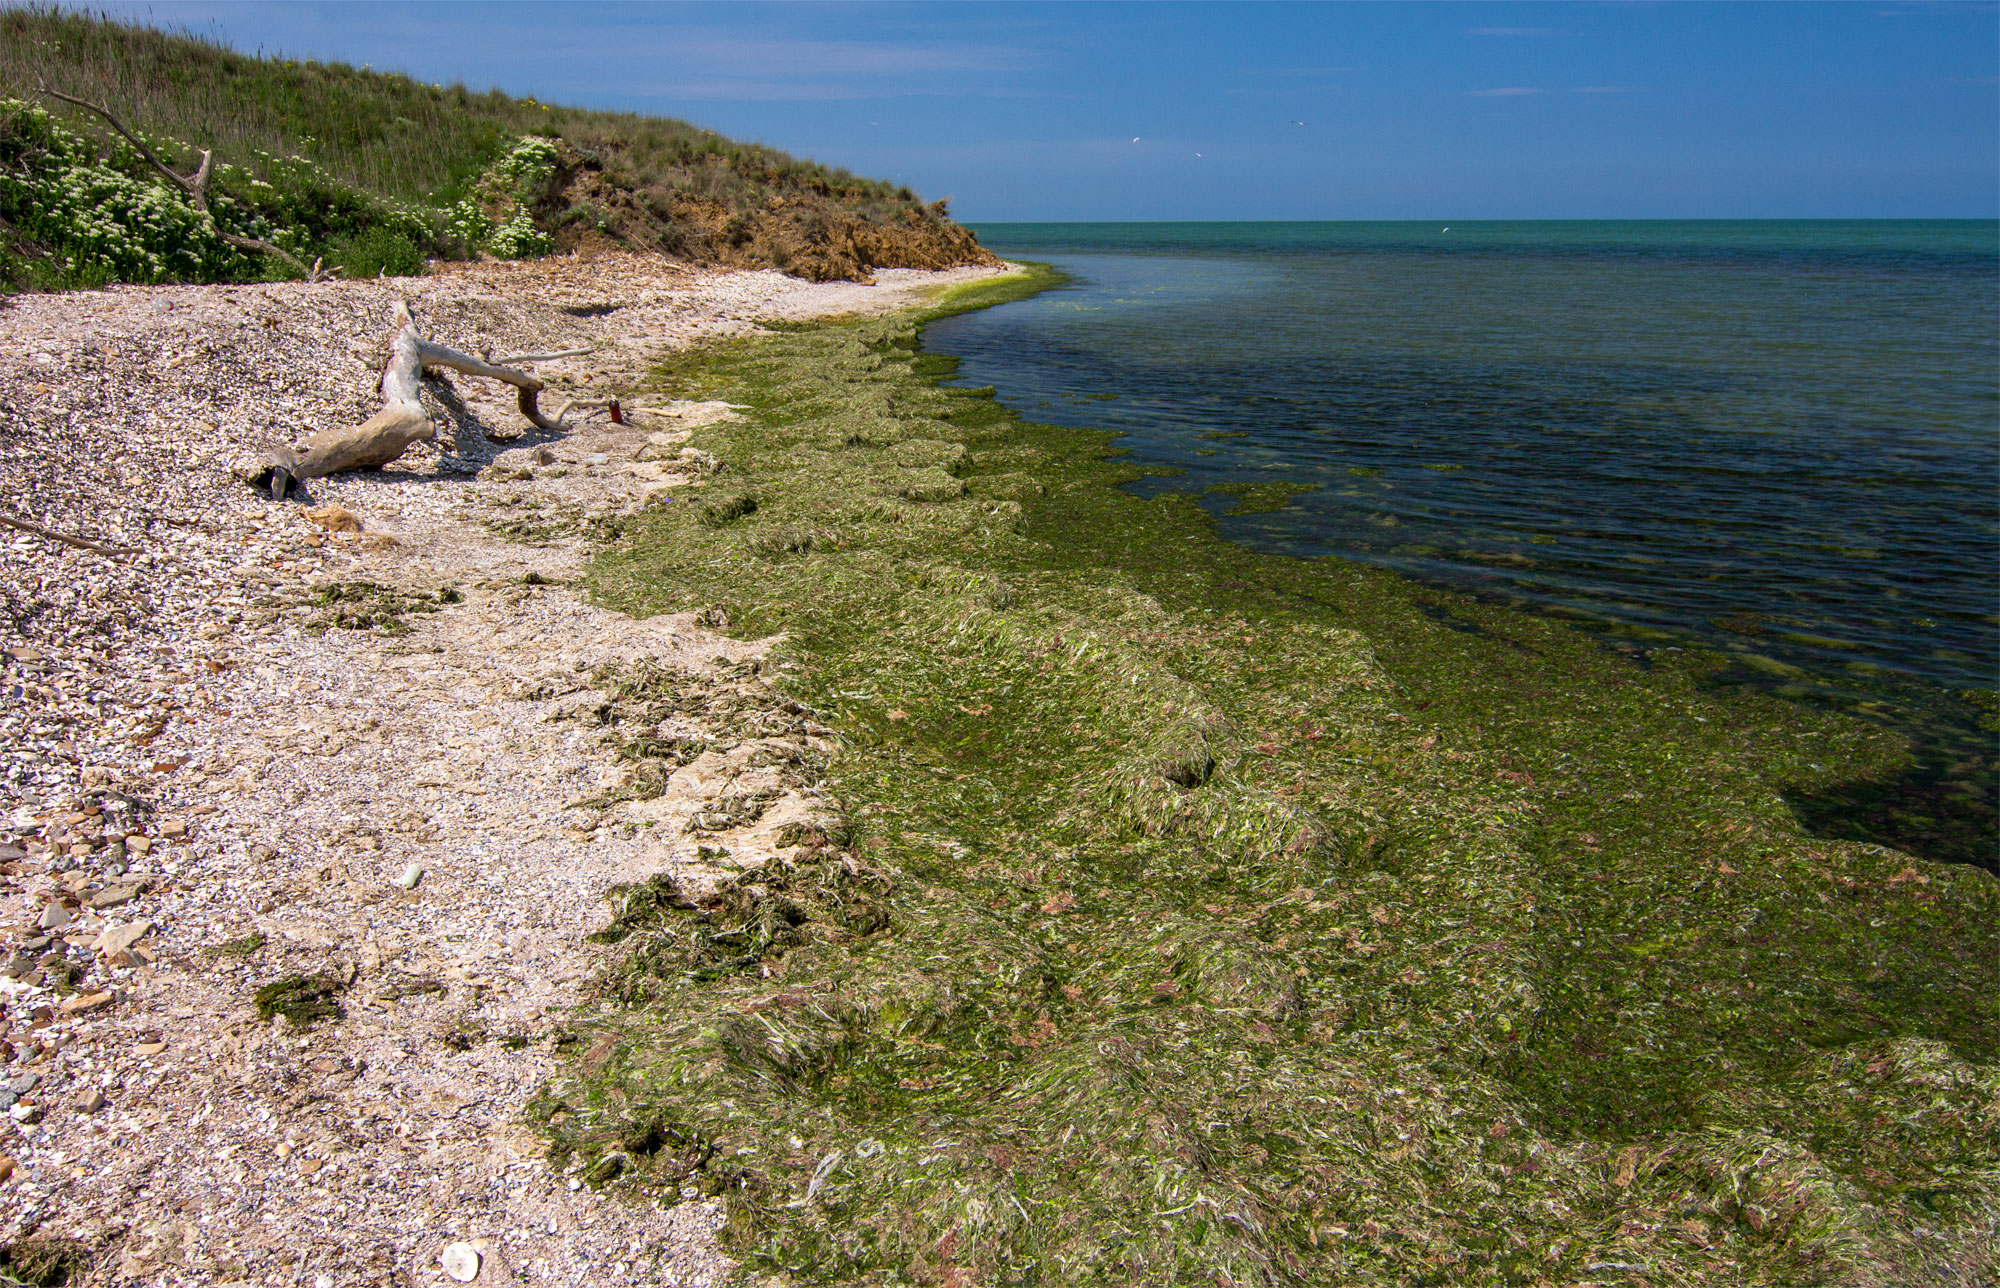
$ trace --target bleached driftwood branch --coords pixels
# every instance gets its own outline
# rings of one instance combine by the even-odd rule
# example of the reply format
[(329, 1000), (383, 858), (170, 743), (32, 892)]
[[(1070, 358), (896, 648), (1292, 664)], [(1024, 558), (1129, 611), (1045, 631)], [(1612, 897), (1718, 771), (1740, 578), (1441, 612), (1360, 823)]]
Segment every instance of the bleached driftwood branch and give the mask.
[[(562, 426), (559, 419), (552, 421), (543, 416), (537, 405), (538, 394), (544, 387), (540, 380), (507, 366), (497, 365), (423, 339), (418, 336), (418, 361), (423, 368), (443, 367), (468, 374), (489, 377), (517, 386), (519, 411), (535, 426), (549, 432), (561, 432)], [(406, 313), (408, 304), (398, 306)]]
[(541, 413), (537, 401), (543, 382), (518, 370), (490, 363), (423, 338), (407, 301), (397, 301), (394, 317), (396, 326), (381, 379), (382, 409), (360, 426), (320, 430), (308, 437), (300, 448), (278, 447), (265, 452), (261, 472), (250, 479), (256, 486), (269, 488), (274, 499), (282, 499), (297, 482), (344, 471), (380, 468), (401, 456), (413, 443), (432, 439), (436, 433), (418, 392), (423, 369), (440, 367), (499, 380), (517, 387), (519, 409), (536, 427), (552, 432), (562, 431), (561, 417), (551, 421)]
[(585, 356), (595, 351), (590, 347), (582, 347), (553, 352), (511, 355), (494, 360), (501, 365), (510, 365), (548, 361), (572, 357)]
[[(624, 424), (620, 400), (614, 397), (594, 399), (573, 399), (566, 403), (558, 414), (557, 420), (564, 425), (580, 424), (593, 418), (597, 412), (608, 411), (610, 420), (615, 424)], [(581, 421), (570, 421), (571, 412), (580, 410), (585, 413)]]

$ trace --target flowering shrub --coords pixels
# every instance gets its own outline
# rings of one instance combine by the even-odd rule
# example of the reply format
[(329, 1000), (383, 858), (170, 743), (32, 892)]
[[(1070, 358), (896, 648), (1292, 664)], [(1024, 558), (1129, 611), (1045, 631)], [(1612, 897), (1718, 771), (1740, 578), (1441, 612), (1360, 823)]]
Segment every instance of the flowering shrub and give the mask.
[(497, 162), (489, 173), (510, 189), (517, 199), (528, 198), (544, 189), (554, 174), (561, 155), (559, 147), (553, 140), (537, 136), (522, 136), (508, 153)]
[(546, 254), (553, 248), (553, 242), (549, 235), (540, 230), (526, 213), (518, 213), (495, 227), (487, 242), (487, 249), (500, 258), (528, 258)]
[(350, 188), (330, 176), (309, 158), (295, 154), (281, 157), (264, 156), (267, 180), (260, 180), (235, 167), (217, 167), (217, 179), (240, 194), (244, 209), (274, 228), (288, 230), (298, 244), (266, 236), (298, 254), (301, 247), (327, 247), (384, 231), (409, 241), (415, 248), (431, 247), (439, 241), (440, 212), (383, 201)]
[[(263, 174), (221, 162), (213, 167), (204, 212), (120, 138), (104, 144), (74, 132), (38, 103), (0, 97), (0, 220), (46, 254), (39, 260), (11, 256), (0, 246), (0, 289), (31, 281), (42, 287), (94, 286), (113, 281), (135, 282), (252, 280), (286, 270), (277, 260), (232, 247), (221, 234), (228, 233), (269, 241), (307, 263), (322, 257), (356, 275), (420, 273), (426, 253), (463, 255), (480, 248), (504, 259), (548, 254), (554, 241), (534, 220), (533, 207), (546, 196), (562, 156), (551, 139), (525, 135), (483, 175), (473, 194), (441, 209), (379, 200), (336, 181), (307, 156), (255, 153)], [(169, 159), (188, 151), (176, 141), (137, 135)]]
[(63, 128), (40, 105), (0, 98), (0, 216), (50, 250), (55, 278), (81, 284), (115, 280), (146, 282), (230, 277), (242, 270), (243, 255), (220, 239), (213, 215), (196, 210), (181, 191), (162, 180), (142, 181), (131, 175), (139, 160), (121, 140), (103, 162), (89, 142)]
[(493, 223), (484, 213), (474, 199), (466, 196), (443, 211), (442, 230), (445, 237), (468, 248), (484, 245), (494, 229)]
[(524, 136), (484, 174), (477, 186), (491, 215), (483, 242), (484, 248), (500, 258), (526, 258), (546, 254), (553, 249), (553, 239), (534, 222), (531, 209), (546, 195), (561, 160), (561, 149), (554, 140), (537, 136)]

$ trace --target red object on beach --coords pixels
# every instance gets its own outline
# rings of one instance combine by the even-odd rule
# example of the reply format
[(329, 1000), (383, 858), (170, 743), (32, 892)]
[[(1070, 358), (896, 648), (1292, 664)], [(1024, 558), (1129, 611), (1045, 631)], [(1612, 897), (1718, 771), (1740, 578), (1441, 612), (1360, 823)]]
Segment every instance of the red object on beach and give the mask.
[(609, 417), (612, 424), (624, 424), (620, 406), (618, 400), (612, 398), (609, 402)]

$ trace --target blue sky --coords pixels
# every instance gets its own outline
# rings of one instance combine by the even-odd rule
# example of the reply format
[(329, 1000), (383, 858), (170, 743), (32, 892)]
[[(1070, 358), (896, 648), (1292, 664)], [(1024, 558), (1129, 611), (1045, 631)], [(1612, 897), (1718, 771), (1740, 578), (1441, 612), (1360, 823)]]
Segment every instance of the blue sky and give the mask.
[(946, 197), (961, 220), (1752, 217), (1994, 217), (2000, 214), (2000, 7), (1993, 4), (1809, 3), (1517, 4), (1311, 3), (545, 4), (162, 3), (104, 6), (160, 24), (211, 30), (239, 48), (343, 61), (568, 103), (669, 115)]

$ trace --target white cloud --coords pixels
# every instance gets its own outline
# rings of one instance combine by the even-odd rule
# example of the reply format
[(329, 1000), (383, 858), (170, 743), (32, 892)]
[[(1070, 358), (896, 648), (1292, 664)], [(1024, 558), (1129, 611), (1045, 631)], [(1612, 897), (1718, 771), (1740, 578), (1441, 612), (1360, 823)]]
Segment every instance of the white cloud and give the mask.
[(1545, 93), (1544, 89), (1537, 87), (1497, 87), (1488, 89), (1468, 91), (1468, 96), (1483, 97), (1519, 97), (1539, 95)]

